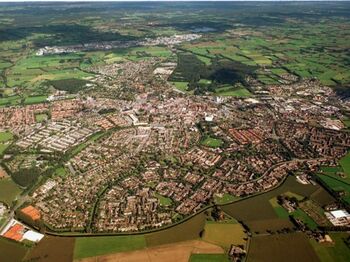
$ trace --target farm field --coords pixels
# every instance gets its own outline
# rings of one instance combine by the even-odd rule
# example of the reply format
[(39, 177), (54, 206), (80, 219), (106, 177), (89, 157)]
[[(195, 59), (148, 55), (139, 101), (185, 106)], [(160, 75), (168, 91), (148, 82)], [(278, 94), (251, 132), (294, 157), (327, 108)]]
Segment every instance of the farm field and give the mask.
[(205, 214), (201, 213), (197, 215), (186, 221), (172, 227), (168, 229), (157, 232), (146, 234), (145, 236), (147, 247), (150, 247), (165, 244), (188, 240), (199, 239), (200, 233), (203, 229), (205, 225)]
[(273, 206), (271, 205), (270, 200), (279, 195), (288, 192), (292, 192), (301, 196), (310, 197), (320, 186), (307, 185), (303, 185), (297, 182), (295, 178), (290, 175), (281, 186), (268, 192), (255, 196), (250, 197), (227, 205), (222, 206), (222, 210), (239, 221), (243, 221), (253, 231), (264, 232), (267, 230), (278, 230), (287, 227), (291, 228), (292, 225), (286, 217), (285, 213), (283, 218), (279, 218)]
[(61, 237), (45, 236), (41, 242), (29, 251), (25, 258), (25, 261), (34, 261), (43, 262), (47, 261), (58, 262), (69, 262), (73, 261), (73, 255), (75, 239), (71, 237)]
[(266, 261), (270, 262), (289, 261), (304, 261), (306, 257), (308, 262), (319, 261), (317, 256), (311, 245), (310, 245), (307, 237), (302, 233), (291, 233), (289, 234), (284, 234), (264, 236), (257, 236), (253, 237), (251, 241), (250, 246), (247, 257), (247, 262), (261, 261), (262, 262)]
[(221, 254), (192, 254), (190, 258), (189, 262), (227, 262), (229, 261), (227, 257), (227, 255)]
[(30, 96), (26, 98), (25, 97), (24, 104), (27, 105), (41, 103), (45, 102), (47, 98), (47, 96)]
[(345, 239), (349, 237), (349, 233), (331, 233), (330, 236), (334, 242), (335, 243), (319, 243), (313, 239), (309, 240), (316, 253), (318, 257), (321, 262), (328, 262), (347, 261), (350, 259), (350, 255), (349, 248), (344, 242)]
[(22, 191), (18, 186), (18, 185), (14, 183), (10, 177), (5, 178), (1, 179), (0, 180), (0, 202), (3, 202), (10, 206), (12, 203), (12, 202)]
[(343, 191), (344, 193), (344, 194), (341, 198), (348, 203), (350, 203), (350, 184), (349, 184), (346, 182), (334, 177), (335, 176), (324, 175), (320, 175), (319, 173), (318, 177), (329, 187), (333, 190), (337, 192), (339, 191)]
[(1, 236), (0, 237), (0, 261), (10, 261), (7, 259), (11, 258), (11, 262), (18, 262), (22, 261), (28, 250), (27, 248), (20, 244), (10, 240), (6, 239)]
[[(220, 258), (227, 257), (222, 253), (224, 252), (222, 248), (218, 246), (198, 240), (190, 240), (192, 241), (187, 241), (153, 247), (135, 251), (118, 253), (96, 257), (94, 257), (77, 260), (75, 261), (88, 262), (102, 261), (109, 262), (119, 261), (122, 262), (136, 261), (155, 262), (161, 262), (165, 261), (174, 262), (188, 262), (191, 256), (191, 260), (194, 255), (206, 254), (203, 256), (209, 257)], [(223, 262), (228, 260), (219, 260), (217, 261)], [(210, 260), (215, 262), (216, 260)]]
[(241, 224), (237, 223), (229, 223), (211, 222), (207, 222), (204, 228), (204, 236), (201, 238), (205, 241), (222, 247), (228, 251), (231, 245), (232, 244), (237, 245), (241, 245), (246, 246), (246, 242), (245, 238), (247, 237)]
[(313, 193), (310, 197), (310, 199), (317, 203), (318, 205), (323, 206), (333, 203), (335, 201), (334, 197), (331, 196), (325, 189), (321, 188), (318, 189), (318, 190)]
[(139, 236), (123, 236), (91, 237), (76, 238), (74, 252), (74, 258), (77, 259), (88, 257), (98, 256), (112, 253), (129, 251), (134, 250), (146, 248), (146, 244), (145, 237), (142, 235)]

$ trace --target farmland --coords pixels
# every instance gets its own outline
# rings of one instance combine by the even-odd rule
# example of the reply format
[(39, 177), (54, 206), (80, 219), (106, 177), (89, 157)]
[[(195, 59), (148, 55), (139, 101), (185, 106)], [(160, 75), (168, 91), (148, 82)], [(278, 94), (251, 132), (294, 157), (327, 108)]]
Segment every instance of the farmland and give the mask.
[(349, 248), (344, 241), (349, 237), (349, 234), (345, 233), (331, 233), (330, 236), (334, 243), (319, 243), (314, 240), (310, 240), (310, 242), (316, 253), (321, 262), (328, 262), (345, 261), (349, 260), (350, 256), (349, 252)]
[(22, 191), (18, 186), (18, 185), (13, 182), (11, 178), (7, 177), (9, 178), (6, 178), (0, 179), (0, 202), (3, 202), (7, 204), (8, 205), (12, 205), (12, 201), (16, 199), (16, 198)]
[(205, 214), (201, 213), (196, 215), (192, 218), (186, 221), (175, 226), (165, 230), (147, 234), (145, 236), (147, 246), (150, 247), (154, 246), (182, 241), (197, 239), (200, 237), (200, 233), (203, 229), (205, 224)]
[(10, 240), (0, 237), (0, 261), (7, 261), (10, 257), (12, 262), (18, 262), (22, 261), (28, 250), (27, 248), (20, 244)]
[(248, 262), (253, 261), (267, 261), (271, 262), (278, 261), (303, 261), (307, 257), (308, 261), (318, 261), (318, 258), (312, 247), (309, 243), (307, 237), (302, 233), (290, 233), (292, 234), (275, 235), (265, 236), (261, 236), (253, 237), (251, 241), (250, 248), (247, 259)]
[[(147, 248), (140, 250), (125, 252), (117, 253), (95, 257), (87, 258), (78, 260), (84, 262), (92, 262), (97, 260), (110, 261), (136, 261), (159, 262), (167, 261), (172, 262), (188, 262), (190, 258), (194, 257), (201, 258), (205, 257), (210, 258), (221, 259), (220, 262), (225, 262), (228, 260), (221, 260), (227, 257), (223, 252), (222, 248), (199, 240), (192, 240), (190, 241), (180, 242), (153, 247)], [(218, 261), (216, 260), (209, 260), (212, 261)]]
[(71, 262), (73, 259), (73, 255), (75, 239), (73, 238), (58, 237), (46, 236), (40, 243), (31, 249), (26, 256), (24, 261), (39, 261), (66, 262)]
[(90, 257), (108, 254), (119, 252), (123, 252), (133, 250), (141, 249), (146, 247), (146, 244), (144, 236), (117, 236), (115, 237), (95, 237), (77, 238), (75, 243), (74, 254), (74, 259), (80, 259), (86, 257)]
[(228, 259), (226, 255), (218, 254), (192, 254), (190, 258), (189, 262), (228, 262)]
[(211, 222), (207, 222), (204, 228), (204, 233), (203, 240), (208, 242), (214, 244), (218, 245), (222, 247), (226, 250), (229, 250), (231, 244), (237, 245), (241, 245), (246, 246), (246, 235), (242, 226), (238, 223), (230, 222), (232, 223)]
[(288, 177), (286, 181), (279, 187), (269, 192), (238, 201), (231, 204), (222, 206), (223, 211), (240, 221), (243, 221), (254, 232), (263, 232), (267, 230), (279, 230), (283, 228), (292, 228), (292, 225), (289, 221), (287, 212), (275, 202), (274, 197), (284, 193), (291, 192), (298, 195), (307, 197), (317, 190), (318, 186), (308, 185), (302, 185), (296, 182), (294, 177)]
[[(306, 2), (181, 2), (161, 3), (149, 1), (134, 3), (115, 2), (77, 3), (0, 3), (0, 165), (6, 172), (1, 172), (0, 191), (1, 225), (13, 218), (26, 223), (21, 210), (28, 205), (36, 216), (35, 224), (45, 235), (43, 240), (29, 248), (0, 239), (0, 258), (29, 261), (181, 261), (233, 261), (235, 255), (246, 261), (290, 261), (346, 260), (346, 246), (350, 240), (343, 226), (348, 222), (334, 214), (345, 216), (350, 204), (350, 152), (350, 100), (349, 46), (350, 40), (349, 3), (341, 1), (312, 3)], [(328, 239), (323, 233), (331, 235), (335, 243), (320, 244)]]

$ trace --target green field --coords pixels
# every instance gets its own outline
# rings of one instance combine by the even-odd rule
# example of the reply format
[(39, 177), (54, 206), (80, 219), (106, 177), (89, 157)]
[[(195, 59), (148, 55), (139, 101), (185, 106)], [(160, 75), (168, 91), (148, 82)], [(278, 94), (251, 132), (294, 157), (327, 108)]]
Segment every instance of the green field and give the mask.
[(301, 196), (309, 197), (320, 187), (312, 185), (303, 185), (297, 182), (294, 177), (290, 176), (286, 180), (281, 186), (271, 191), (255, 196), (250, 197), (221, 207), (223, 211), (239, 221), (243, 221), (251, 230), (253, 232), (257, 232), (261, 233), (270, 230), (275, 231), (284, 228), (292, 228), (293, 226), (287, 217), (287, 215), (281, 208), (277, 213), (270, 200), (280, 195), (288, 192), (292, 192)]
[(217, 148), (223, 145), (223, 141), (221, 139), (213, 138), (209, 136), (206, 136), (201, 142), (201, 144), (209, 147), (216, 148)]
[(155, 198), (156, 197), (159, 199), (161, 207), (162, 206), (168, 206), (172, 205), (173, 202), (172, 201), (170, 198), (162, 196), (158, 194), (155, 194)]
[(176, 81), (178, 82), (172, 82), (170, 83), (174, 84), (177, 89), (183, 92), (187, 92), (188, 84), (188, 82), (180, 82)]
[(223, 254), (192, 254), (190, 258), (189, 262), (229, 262), (227, 255)]
[(350, 151), (346, 156), (341, 159), (340, 160), (339, 162), (342, 168), (346, 174), (349, 182), (350, 184)]
[(204, 230), (204, 236), (201, 238), (205, 241), (222, 247), (226, 250), (230, 249), (231, 244), (238, 245), (246, 245), (246, 240), (243, 239), (246, 238), (243, 227), (238, 223), (217, 223), (206, 223)]
[(4, 144), (0, 143), (0, 155), (2, 155), (6, 149), (7, 149), (9, 145), (8, 144)]
[(75, 238), (71, 237), (61, 237), (45, 236), (38, 244), (34, 246), (26, 256), (24, 261), (39, 261), (62, 262), (73, 262), (73, 255), (75, 242)]
[(316, 222), (305, 213), (302, 209), (298, 208), (298, 209), (291, 213), (291, 215), (295, 218), (297, 218), (301, 220), (312, 230), (316, 229), (318, 226)]
[(216, 195), (214, 199), (216, 204), (225, 204), (230, 203), (232, 202), (240, 199), (239, 197), (233, 196), (227, 193), (225, 193), (221, 196), (223, 197), (220, 197)]
[(146, 242), (144, 236), (140, 235), (141, 236), (127, 236), (105, 237), (90, 237), (76, 238), (74, 253), (74, 258), (77, 259), (88, 257), (98, 256), (108, 254), (120, 252), (124, 252), (133, 250), (142, 249), (146, 247)]
[(43, 113), (44, 114), (36, 114), (35, 117), (36, 122), (40, 123), (47, 120), (48, 119), (48, 115)]
[(10, 132), (0, 132), (0, 142), (6, 142), (13, 139), (13, 134)]
[(199, 239), (200, 233), (203, 229), (205, 224), (205, 217), (204, 213), (199, 213), (201, 214), (196, 215), (190, 219), (175, 226), (168, 229), (152, 233), (146, 234), (145, 235), (147, 246), (148, 247), (171, 243), (188, 240)]
[(306, 258), (308, 262), (315, 262), (319, 261), (317, 256), (311, 245), (309, 243), (307, 236), (302, 233), (292, 233), (290, 234), (281, 234), (265, 236), (256, 236), (252, 238), (246, 261), (249, 262), (253, 262), (257, 261), (264, 262), (278, 262), (282, 261), (286, 262), (305, 261)]
[(0, 235), (0, 261), (4, 261), (18, 262), (22, 261), (28, 250), (22, 245), (14, 241), (9, 240), (4, 238)]
[(242, 87), (238, 88), (228, 87), (224, 87), (216, 89), (215, 94), (216, 95), (220, 96), (224, 96), (243, 97), (247, 97), (251, 96), (251, 94), (246, 88)]
[(46, 101), (47, 97), (48, 96), (30, 96), (26, 98), (25, 97), (24, 104), (28, 105), (33, 104), (42, 103)]
[(309, 240), (316, 253), (318, 257), (321, 262), (328, 262), (349, 261), (350, 259), (350, 250), (348, 246), (344, 243), (344, 240), (350, 236), (348, 233), (331, 233), (330, 236), (335, 243), (319, 243), (313, 239)]
[(341, 180), (342, 179), (335, 178), (331, 176), (325, 175), (320, 175), (319, 173), (318, 177), (329, 187), (333, 190), (337, 192), (342, 191), (344, 192), (344, 194), (341, 198), (348, 203), (350, 203), (350, 184), (347, 183)]
[(7, 205), (11, 205), (13, 200), (17, 199), (16, 198), (22, 191), (12, 180), (10, 177), (6, 178), (0, 179), (0, 202), (3, 202), (7, 204)]
[(289, 214), (287, 210), (285, 208), (278, 204), (277, 199), (276, 197), (273, 198), (269, 200), (269, 201), (273, 208), (276, 213), (276, 215), (280, 218), (288, 219), (289, 218)]

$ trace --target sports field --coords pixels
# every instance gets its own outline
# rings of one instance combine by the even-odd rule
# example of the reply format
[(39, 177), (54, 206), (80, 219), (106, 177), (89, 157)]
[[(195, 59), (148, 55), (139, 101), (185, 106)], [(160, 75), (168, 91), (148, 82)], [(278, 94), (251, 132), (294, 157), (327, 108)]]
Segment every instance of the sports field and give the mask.
[(220, 147), (223, 143), (223, 141), (221, 139), (215, 138), (208, 136), (204, 138), (201, 142), (201, 144), (209, 147), (215, 148)]

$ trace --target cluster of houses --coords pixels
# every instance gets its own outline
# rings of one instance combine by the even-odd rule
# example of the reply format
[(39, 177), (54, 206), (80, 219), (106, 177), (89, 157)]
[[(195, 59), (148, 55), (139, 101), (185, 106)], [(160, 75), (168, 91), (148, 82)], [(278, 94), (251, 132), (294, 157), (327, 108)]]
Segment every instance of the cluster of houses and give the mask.
[(97, 131), (96, 128), (85, 127), (80, 123), (76, 120), (64, 120), (56, 122), (52, 121), (47, 124), (41, 124), (29, 134), (16, 142), (16, 145), (24, 149), (31, 148), (39, 148), (43, 151), (47, 152), (58, 151), (64, 153), (69, 149), (83, 142), (91, 135)]

